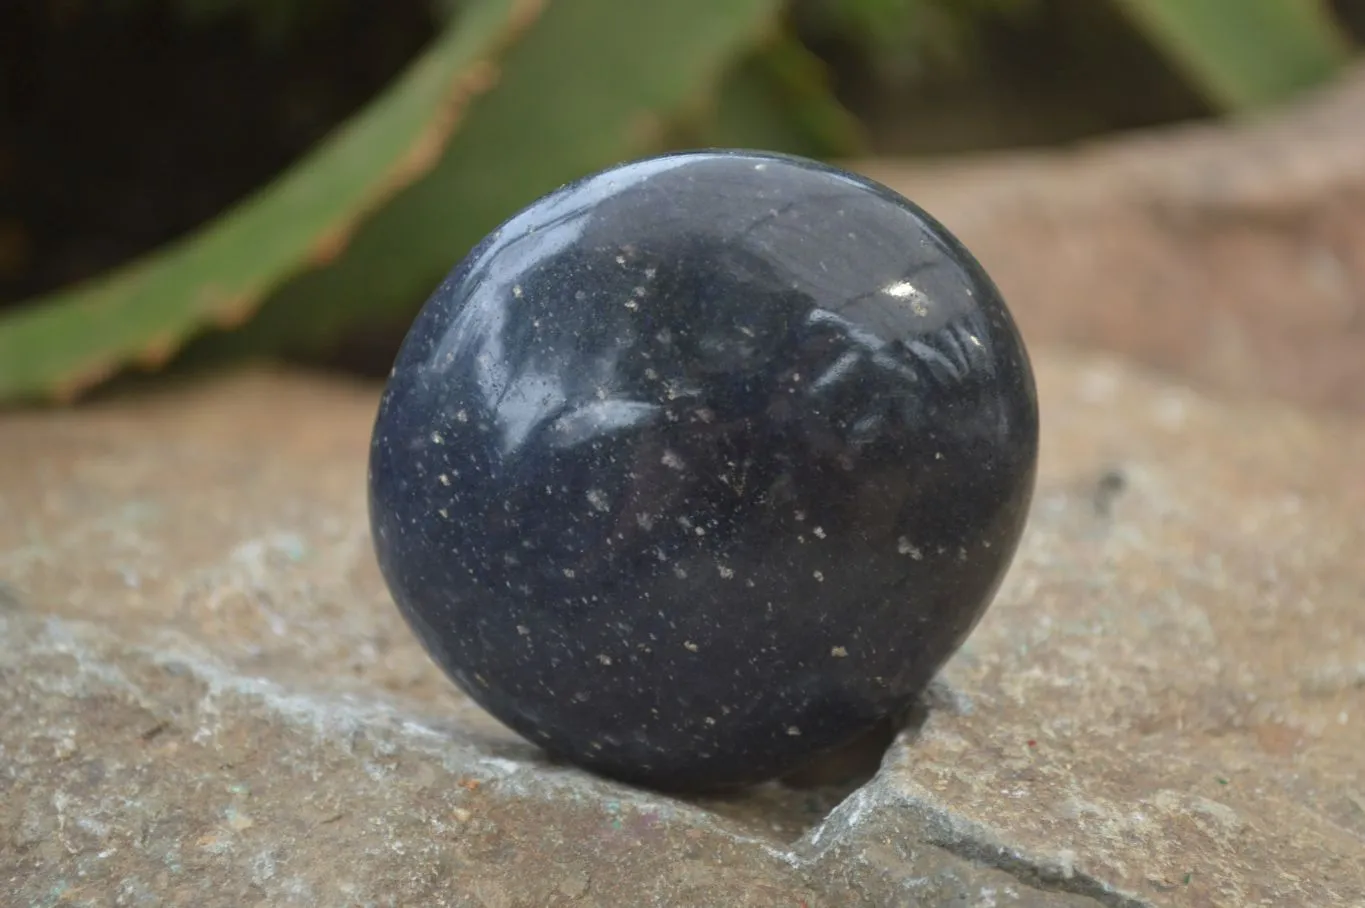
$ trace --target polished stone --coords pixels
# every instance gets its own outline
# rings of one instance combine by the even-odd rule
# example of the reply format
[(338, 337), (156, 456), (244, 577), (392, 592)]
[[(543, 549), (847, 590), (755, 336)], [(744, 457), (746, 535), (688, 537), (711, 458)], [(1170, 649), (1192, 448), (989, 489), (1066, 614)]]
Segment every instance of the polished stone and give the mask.
[(436, 662), (488, 712), (556, 756), (626, 780), (671, 789), (723, 787), (769, 779), (839, 745), (908, 706), (980, 619), (1013, 557), (1033, 491), (1039, 418), (1027, 353), (998, 291), (972, 256), (930, 216), (879, 184), (808, 161), (753, 153), (705, 152), (639, 161), (574, 183), (534, 203), (484, 240), (443, 281), (411, 328), (382, 399), (370, 455), (370, 511), (379, 563), (398, 606)]

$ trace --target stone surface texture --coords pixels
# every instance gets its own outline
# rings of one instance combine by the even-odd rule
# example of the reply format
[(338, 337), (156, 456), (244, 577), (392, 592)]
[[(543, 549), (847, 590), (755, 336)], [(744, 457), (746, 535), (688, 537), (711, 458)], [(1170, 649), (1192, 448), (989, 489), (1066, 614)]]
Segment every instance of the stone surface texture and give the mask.
[(5, 905), (586, 905), (1361, 906), (1365, 897), (1365, 470), (1365, 426), (1340, 417), (1311, 417), (1271, 404), (1220, 403), (1110, 359), (1034, 351), (1044, 423), (1039, 489), (1019, 556), (994, 607), (947, 669), (923, 725), (900, 734), (875, 778), (850, 793), (769, 786), (741, 797), (676, 800), (551, 764), (461, 697), (424, 655), (384, 591), (369, 544), (364, 497), (365, 456), (378, 390), (285, 373), (253, 373), (64, 412), (6, 415), (0, 430), (0, 891)]
[(1153, 366), (1190, 375), (1203, 385), (1250, 396), (1270, 394), (1319, 408), (1338, 408), (1365, 415), (1365, 71), (1364, 64), (1327, 90), (1281, 110), (1232, 125), (1194, 125), (1089, 143), (1070, 151), (989, 156), (977, 162), (934, 166), (868, 161), (857, 168), (905, 193), (943, 221), (982, 261), (1007, 298), (1027, 339), (1116, 351)]

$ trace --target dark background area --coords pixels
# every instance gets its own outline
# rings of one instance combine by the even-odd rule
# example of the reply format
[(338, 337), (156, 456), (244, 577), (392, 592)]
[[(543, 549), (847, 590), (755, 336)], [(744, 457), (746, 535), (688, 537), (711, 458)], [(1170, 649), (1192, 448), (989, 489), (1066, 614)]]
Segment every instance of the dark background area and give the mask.
[[(432, 36), (437, 24), (430, 0), (348, 0), (303, 6), (302, 21), (263, 29), (259, 17), (228, 15), (189, 22), (173, 4), (148, 0), (130, 4), (43, 0), (13, 0), (0, 5), (0, 309), (98, 274), (141, 253), (173, 240), (271, 179), (388, 83)], [(1026, 15), (980, 16), (966, 40), (902, 65), (873, 60), (864, 44), (793, 15), (804, 42), (826, 62), (836, 96), (864, 125), (870, 155), (944, 155), (966, 150), (1048, 145), (1212, 114), (1208, 107), (1110, 7), (1090, 0), (1037, 0)], [(1365, 35), (1365, 1), (1345, 0), (1336, 4), (1358, 36)]]

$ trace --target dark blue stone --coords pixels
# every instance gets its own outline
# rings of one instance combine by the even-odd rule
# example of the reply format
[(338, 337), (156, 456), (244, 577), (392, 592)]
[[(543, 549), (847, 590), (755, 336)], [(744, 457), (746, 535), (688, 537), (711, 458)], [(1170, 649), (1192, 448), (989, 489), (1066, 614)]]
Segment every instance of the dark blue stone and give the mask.
[(501, 721), (555, 755), (618, 778), (668, 789), (715, 788), (769, 779), (847, 741), (908, 706), (979, 620), (1014, 555), (1034, 485), (1039, 426), (1034, 386), (1026, 351), (997, 290), (972, 256), (926, 213), (879, 184), (808, 161), (766, 154), (711, 152), (668, 156), (629, 164), (560, 189), (518, 214), (476, 247), (435, 291), (401, 349), (379, 411), (370, 461), (370, 516), (379, 560), (395, 601), (431, 655), (466, 692)]

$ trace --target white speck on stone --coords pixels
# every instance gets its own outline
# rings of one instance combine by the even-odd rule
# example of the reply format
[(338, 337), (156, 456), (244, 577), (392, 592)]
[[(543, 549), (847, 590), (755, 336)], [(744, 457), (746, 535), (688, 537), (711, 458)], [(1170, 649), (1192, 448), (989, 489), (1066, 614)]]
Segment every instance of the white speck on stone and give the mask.
[(513, 296), (517, 299), (522, 299), (524, 291), (520, 284), (514, 284), (512, 288), (512, 292)]
[(255, 821), (247, 814), (230, 805), (225, 812), (225, 817), (227, 825), (233, 830), (239, 832), (245, 831), (255, 825)]
[(456, 420), (462, 423), (466, 423), (468, 420), (468, 415), (466, 409), (461, 409), (455, 413)]
[(801, 730), (796, 726), (789, 726), (786, 730), (787, 735), (792, 736), (801, 736)]
[(734, 570), (724, 565), (718, 565), (718, 574), (724, 579), (731, 579), (734, 575)]
[(585, 494), (590, 505), (596, 510), (600, 512), (607, 512), (610, 508), (610, 503), (605, 493), (599, 489), (591, 489)]
[(968, 337), (969, 341), (974, 345), (978, 347), (982, 347), (982, 343), (979, 338), (975, 335), (969, 334)]
[(753, 169), (757, 171), (761, 172), (767, 169), (767, 163), (762, 162), (754, 164)]
[(443, 508), (438, 508), (438, 514), (444, 519), (449, 519), (449, 512), (447, 508), (441, 507)]
[(848, 652), (845, 646), (835, 646), (831, 648), (831, 656), (837, 658), (844, 658), (848, 656)]
[(503, 776), (519, 775), (525, 769), (524, 765), (502, 757), (483, 757), (478, 760), (478, 764)]
[(632, 310), (637, 310), (639, 306), (637, 301), (634, 299), (628, 299), (624, 304), (627, 309)]
[(563, 574), (566, 578), (573, 579), (575, 576), (575, 570), (568, 568), (563, 569)]
[(678, 454), (670, 449), (666, 449), (661, 458), (662, 463), (672, 469), (680, 471), (685, 470), (685, 463)]
[(823, 582), (824, 576), (822, 572), (818, 570), (815, 570), (812, 575), (817, 582)]
[(816, 537), (822, 539), (826, 538), (826, 534), (822, 527), (816, 526), (813, 531)]
[(646, 531), (652, 530), (655, 522), (655, 516), (644, 512), (639, 512), (636, 516), (637, 525), (642, 529)]
[(432, 443), (439, 445), (444, 443), (444, 439), (440, 432), (436, 431), (433, 431), (430, 436)]
[(530, 634), (530, 630), (527, 626), (518, 624), (516, 627), (516, 629), (519, 635), (526, 636)]
[(257, 853), (251, 860), (250, 871), (252, 882), (259, 886), (263, 885), (273, 879), (277, 872), (277, 861), (274, 853), (270, 848)]
[(598, 654), (596, 658), (599, 663), (605, 666), (612, 664), (612, 660), (610, 656), (605, 654)]
[(447, 474), (443, 473), (438, 475), (438, 480), (442, 485), (447, 486), (451, 486), (451, 477)]
[(794, 515), (796, 522), (802, 522), (806, 519), (806, 515), (804, 511), (797, 510)]
[(699, 648), (698, 644), (691, 641), (685, 641), (683, 644), (684, 648), (692, 652), (698, 652)]
[(911, 544), (906, 537), (899, 537), (897, 549), (900, 554), (908, 555), (915, 560), (920, 560), (924, 557), (922, 551), (917, 547)]
[(618, 265), (626, 265), (626, 259), (624, 255), (618, 255), (615, 259)]

